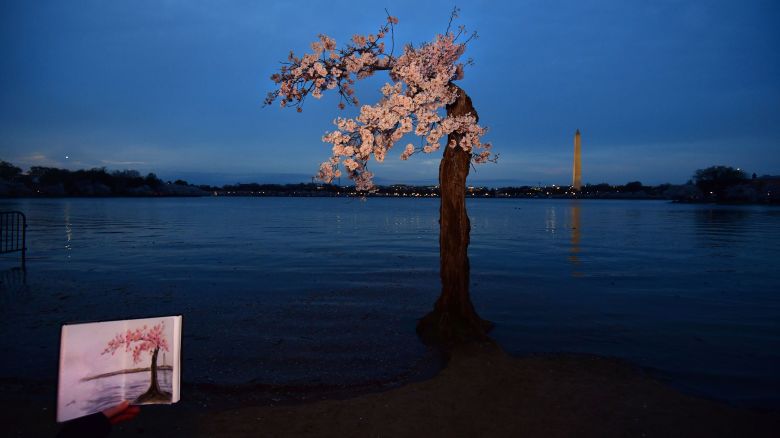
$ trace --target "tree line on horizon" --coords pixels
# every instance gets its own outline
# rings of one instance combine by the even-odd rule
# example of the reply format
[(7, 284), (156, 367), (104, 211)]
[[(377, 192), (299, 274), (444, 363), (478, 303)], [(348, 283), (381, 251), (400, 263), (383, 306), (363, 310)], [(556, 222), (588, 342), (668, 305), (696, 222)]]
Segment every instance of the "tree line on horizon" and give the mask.
[[(33, 166), (26, 172), (9, 162), (0, 161), (0, 196), (8, 197), (115, 196), (337, 196), (361, 195), (353, 186), (313, 183), (283, 184), (241, 183), (219, 186), (191, 184), (184, 180), (164, 181), (151, 172), (144, 176), (136, 170), (118, 170), (110, 171), (103, 167), (75, 171), (53, 167)], [(668, 199), (686, 202), (755, 202), (780, 203), (780, 177), (754, 174), (750, 177), (742, 170), (727, 166), (713, 166), (697, 170), (686, 184), (664, 184), (648, 186), (636, 180), (622, 185), (612, 185), (607, 183), (587, 184), (578, 192), (567, 186), (516, 186), (492, 188), (484, 187), (467, 187), (467, 195), (472, 197), (575, 198), (593, 198)], [(368, 196), (439, 197), (439, 187), (396, 184), (379, 186)]]
[(201, 190), (191, 186), (186, 181), (180, 180), (164, 182), (153, 173), (142, 176), (137, 170), (120, 170), (108, 171), (105, 167), (71, 171), (71, 170), (52, 167), (33, 166), (26, 172), (9, 162), (0, 161), (0, 196), (16, 196), (20, 197), (37, 196), (195, 196), (202, 196)]

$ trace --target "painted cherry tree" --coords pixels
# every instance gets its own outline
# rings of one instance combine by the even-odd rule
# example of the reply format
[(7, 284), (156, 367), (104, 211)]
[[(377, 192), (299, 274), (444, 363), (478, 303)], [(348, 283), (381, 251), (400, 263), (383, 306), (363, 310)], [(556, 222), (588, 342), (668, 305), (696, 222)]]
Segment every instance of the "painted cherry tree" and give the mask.
[(150, 368), (151, 372), (150, 385), (146, 392), (136, 398), (135, 403), (164, 402), (171, 400), (171, 394), (160, 389), (157, 376), (157, 359), (160, 350), (169, 351), (168, 342), (164, 335), (164, 320), (150, 328), (146, 325), (134, 330), (130, 329), (123, 333), (119, 333), (110, 341), (105, 349), (101, 354), (109, 354), (113, 355), (118, 351), (123, 349), (126, 354), (132, 351), (133, 364), (139, 363), (145, 354), (151, 355), (151, 363)]
[(477, 316), (469, 297), (469, 263), (467, 253), (470, 225), (465, 206), (466, 181), (471, 165), (494, 160), (490, 144), (481, 142), (486, 129), (478, 124), (479, 118), (470, 98), (455, 82), (464, 77), (464, 69), (471, 61), (460, 62), (468, 44), (477, 34), (468, 34), (463, 26), (451, 29), (459, 10), (453, 9), (446, 32), (417, 47), (407, 44), (399, 54), (395, 54), (394, 31), (399, 19), (388, 15), (387, 20), (374, 34), (352, 36), (351, 42), (338, 50), (335, 39), (322, 34), (311, 45), (312, 52), (299, 57), (291, 52), (279, 71), (271, 77), (278, 87), (266, 97), (266, 105), (279, 100), (281, 107), (295, 107), (299, 113), (308, 96), (318, 99), (328, 90), (339, 94), (339, 109), (359, 103), (354, 91), (356, 81), (386, 70), (390, 79), (381, 89), (382, 97), (375, 105), (361, 105), (357, 117), (338, 117), (334, 122), (336, 129), (326, 134), (322, 140), (332, 146), (332, 156), (320, 166), (318, 177), (327, 183), (344, 174), (354, 181), (358, 191), (372, 191), (374, 174), (368, 170), (372, 157), (378, 164), (405, 137), (419, 136), (419, 144), (407, 143), (401, 150), (400, 159), (405, 160), (416, 154), (429, 154), (440, 150), (444, 139), (443, 157), (439, 167), (440, 197), (440, 270), (442, 292), (432, 312), (420, 320), (417, 331), (425, 341), (447, 342), (484, 337), (490, 325)]

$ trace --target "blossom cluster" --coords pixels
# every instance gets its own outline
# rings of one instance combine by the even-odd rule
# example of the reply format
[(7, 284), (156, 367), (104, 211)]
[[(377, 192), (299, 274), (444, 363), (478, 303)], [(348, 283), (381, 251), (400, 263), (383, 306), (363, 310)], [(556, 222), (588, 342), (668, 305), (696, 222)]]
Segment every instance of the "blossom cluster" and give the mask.
[(164, 335), (164, 320), (149, 329), (146, 325), (134, 330), (128, 329), (126, 332), (117, 334), (114, 339), (110, 340), (107, 347), (101, 354), (113, 354), (123, 347), (127, 353), (132, 350), (133, 363), (140, 362), (141, 354), (144, 352), (151, 354), (157, 349), (162, 349), (165, 351), (169, 351), (168, 343)]
[(376, 70), (389, 69), (392, 52), (386, 52), (384, 39), (398, 21), (395, 17), (389, 16), (386, 23), (380, 27), (377, 33), (365, 35), (355, 34), (345, 48), (337, 50), (336, 41), (327, 35), (320, 34), (317, 41), (311, 43), (312, 52), (299, 57), (290, 51), (287, 62), (283, 64), (279, 73), (273, 74), (270, 78), (280, 87), (269, 93), (265, 100), (265, 104), (271, 104), (279, 97), (281, 107), (294, 106), (300, 113), (302, 103), (308, 95), (320, 99), (324, 90), (337, 89), (340, 95), (339, 108), (344, 109), (345, 103), (355, 105), (359, 103), (353, 88), (355, 80), (371, 76)]
[[(292, 68), (282, 67), (282, 74), (271, 77), (281, 87), (269, 96), (268, 104), (281, 95), (283, 107), (292, 102), (299, 105), (308, 93), (319, 98), (323, 88), (330, 89), (338, 87), (341, 94), (357, 105), (353, 92), (354, 76), (359, 79), (377, 70), (390, 70), (390, 81), (381, 88), (383, 97), (374, 105), (363, 105), (355, 118), (337, 118), (334, 122), (337, 129), (324, 135), (323, 141), (332, 145), (332, 157), (320, 166), (317, 177), (327, 183), (342, 175), (341, 166), (359, 191), (373, 189), (373, 175), (367, 168), (370, 157), (381, 163), (389, 150), (408, 133), (421, 137), (420, 147), (408, 143), (400, 156), (404, 161), (416, 152), (431, 153), (440, 149), (441, 140), (449, 136), (448, 147), (459, 147), (471, 154), (474, 163), (482, 163), (491, 159), (491, 144), (480, 142), (487, 129), (478, 125), (476, 115), (442, 115), (442, 109), (456, 101), (462, 91), (452, 83), (463, 77), (464, 64), (458, 62), (467, 45), (457, 41), (463, 29), (457, 35), (448, 32), (417, 48), (407, 45), (399, 57), (384, 53), (384, 47), (378, 42), (398, 20), (388, 16), (388, 23), (375, 35), (353, 37), (353, 44), (337, 53), (333, 40), (323, 35), (311, 46), (316, 52), (299, 59), (291, 56)], [(324, 51), (328, 51), (328, 59), (323, 61)]]

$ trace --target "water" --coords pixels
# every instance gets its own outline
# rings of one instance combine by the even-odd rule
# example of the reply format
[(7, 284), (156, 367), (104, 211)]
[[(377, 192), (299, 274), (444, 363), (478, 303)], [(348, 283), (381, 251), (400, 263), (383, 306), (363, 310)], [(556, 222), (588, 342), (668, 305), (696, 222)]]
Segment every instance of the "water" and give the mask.
[[(16, 257), (4, 256), (0, 312), (0, 349), (19, 360), (0, 362), (0, 377), (51, 378), (56, 375), (60, 323), (177, 314), (184, 314), (183, 380), (187, 382), (354, 385), (370, 382), (393, 382), (425, 375), (438, 365), (436, 354), (421, 344), (414, 331), (416, 320), (429, 312), (438, 295), (438, 199), (231, 198), (145, 199), (45, 199), (0, 201), (0, 209), (20, 209), (29, 216), (27, 278), (11, 270)], [(470, 250), (473, 301), (480, 316), (497, 324), (491, 335), (510, 353), (579, 352), (621, 357), (648, 368), (656, 375), (687, 391), (733, 402), (780, 406), (780, 278), (777, 262), (780, 251), (780, 209), (760, 206), (681, 205), (654, 201), (601, 201), (474, 199), (468, 205), (473, 229)]]
[[(94, 398), (85, 401), (75, 406), (72, 409), (78, 408), (83, 415), (101, 411), (116, 406), (124, 400), (133, 401), (146, 392), (150, 386), (150, 372), (145, 372), (131, 373), (115, 375), (96, 379)], [(158, 386), (162, 392), (172, 394), (172, 372), (168, 369), (160, 369), (158, 372)]]

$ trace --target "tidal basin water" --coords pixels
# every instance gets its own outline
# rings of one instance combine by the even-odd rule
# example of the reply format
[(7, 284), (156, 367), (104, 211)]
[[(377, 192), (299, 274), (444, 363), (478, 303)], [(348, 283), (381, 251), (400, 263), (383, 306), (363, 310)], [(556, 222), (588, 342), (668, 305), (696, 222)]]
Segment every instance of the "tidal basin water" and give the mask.
[[(12, 269), (19, 255), (4, 255), (0, 261), (0, 349), (8, 360), (0, 361), (0, 378), (56, 379), (60, 323), (184, 314), (182, 382), (210, 382), (218, 384), (359, 385), (365, 382), (395, 382), (426, 375), (438, 366), (437, 354), (417, 340), (415, 322), (429, 311), (438, 296), (438, 199), (214, 198), (185, 199), (60, 199), (0, 200), (0, 210), (22, 210), (29, 218), (27, 276)], [(480, 315), (496, 324), (491, 336), (512, 355), (569, 352), (613, 356), (629, 360), (683, 390), (732, 402), (766, 406), (780, 406), (780, 208), (760, 206), (681, 205), (660, 201), (636, 201), (472, 199), (467, 203), (472, 223), (470, 254), (473, 303)]]

